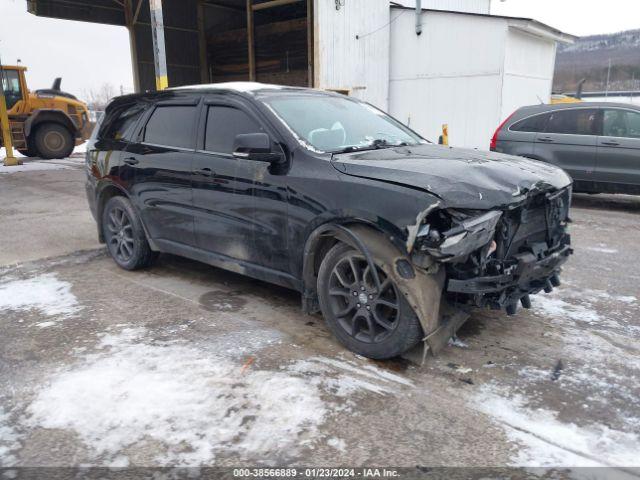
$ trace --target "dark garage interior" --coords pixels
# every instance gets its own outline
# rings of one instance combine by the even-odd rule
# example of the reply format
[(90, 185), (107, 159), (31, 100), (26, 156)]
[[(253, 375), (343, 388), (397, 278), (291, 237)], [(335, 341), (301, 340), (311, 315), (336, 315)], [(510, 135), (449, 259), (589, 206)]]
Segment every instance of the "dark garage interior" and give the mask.
[[(313, 86), (313, 0), (163, 0), (162, 5), (169, 86), (230, 81), (251, 81), (299, 86)], [(40, 16), (124, 26), (129, 29), (135, 88), (139, 91), (155, 89), (154, 59), (149, 6), (149, 0), (27, 0), (29, 13)]]

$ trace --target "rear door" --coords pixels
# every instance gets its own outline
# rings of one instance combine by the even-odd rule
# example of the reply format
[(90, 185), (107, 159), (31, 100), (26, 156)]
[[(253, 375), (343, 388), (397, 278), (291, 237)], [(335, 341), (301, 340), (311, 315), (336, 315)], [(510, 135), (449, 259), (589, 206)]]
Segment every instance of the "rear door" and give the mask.
[(640, 112), (631, 109), (615, 108), (603, 108), (603, 129), (602, 136), (598, 137), (597, 164), (595, 175), (595, 181), (609, 184), (612, 191), (619, 191), (640, 192)]
[(130, 191), (150, 236), (159, 243), (194, 245), (193, 212), (191, 182), (192, 163), (195, 147), (199, 102), (200, 98), (160, 102), (151, 109), (138, 134), (138, 142), (131, 144), (123, 156), (123, 163), (133, 171), (133, 182)]
[(557, 110), (551, 112), (546, 123), (545, 131), (537, 134), (534, 147), (534, 156), (563, 168), (577, 182), (592, 182), (596, 165), (597, 151), (597, 138), (600, 128), (599, 110), (595, 108), (573, 108), (569, 109)]

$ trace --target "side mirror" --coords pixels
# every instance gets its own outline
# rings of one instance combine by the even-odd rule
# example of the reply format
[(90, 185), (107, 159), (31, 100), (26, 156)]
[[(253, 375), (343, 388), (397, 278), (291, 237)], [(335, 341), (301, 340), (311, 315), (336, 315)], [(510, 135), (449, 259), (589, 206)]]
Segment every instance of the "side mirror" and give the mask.
[(233, 156), (237, 158), (270, 163), (279, 163), (283, 158), (283, 154), (279, 152), (272, 152), (271, 147), (271, 138), (265, 133), (252, 133), (250, 134), (240, 134), (235, 137), (233, 148)]

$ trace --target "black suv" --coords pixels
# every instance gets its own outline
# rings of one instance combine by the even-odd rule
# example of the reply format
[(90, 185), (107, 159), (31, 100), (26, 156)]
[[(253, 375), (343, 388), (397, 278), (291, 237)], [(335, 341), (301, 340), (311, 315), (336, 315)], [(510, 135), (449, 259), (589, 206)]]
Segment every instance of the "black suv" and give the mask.
[(149, 266), (160, 251), (176, 254), (301, 291), (304, 312), (321, 311), (334, 335), (351, 350), (371, 358), (390, 358), (417, 345), (436, 352), (465, 320), (469, 306), (503, 308), (513, 315), (519, 303), (529, 308), (529, 295), (558, 286), (560, 266), (571, 253), (566, 227), (571, 194), (571, 180), (560, 168), (522, 158), (434, 145), (371, 105), (337, 94), (306, 89), (240, 83), (194, 86), (116, 98), (108, 107), (87, 148), (87, 193), (100, 237), (119, 266), (130, 270)]

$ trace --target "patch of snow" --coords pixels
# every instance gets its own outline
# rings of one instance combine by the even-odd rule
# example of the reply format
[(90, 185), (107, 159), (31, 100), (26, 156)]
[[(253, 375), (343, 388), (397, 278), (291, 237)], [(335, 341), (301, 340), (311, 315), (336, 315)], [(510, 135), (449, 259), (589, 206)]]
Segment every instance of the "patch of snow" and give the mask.
[(8, 280), (0, 283), (0, 311), (4, 310), (27, 311), (36, 309), (48, 316), (69, 316), (75, 314), (82, 308), (78, 303), (76, 298), (71, 292), (71, 286), (69, 282), (59, 280), (54, 273), (49, 273), (22, 280)]
[(593, 252), (609, 254), (614, 254), (618, 253), (618, 250), (604, 247), (588, 247), (584, 250), (592, 251)]
[(591, 323), (595, 323), (601, 320), (601, 318), (597, 311), (584, 305), (576, 305), (565, 301), (559, 298), (544, 294), (535, 296), (534, 311), (539, 311), (548, 316), (554, 318), (568, 318), (577, 321)]
[(30, 161), (16, 166), (5, 166), (0, 163), (0, 174), (8, 174), (20, 172), (40, 171), (57, 170), (61, 170), (70, 169), (70, 166), (52, 162), (48, 161)]
[(346, 443), (343, 439), (335, 438), (337, 437), (332, 437), (327, 440), (327, 445), (341, 452), (345, 452), (346, 450)]
[(15, 465), (16, 461), (16, 458), (13, 453), (15, 450), (20, 449), (19, 436), (10, 423), (9, 414), (5, 412), (3, 408), (0, 405), (0, 467), (9, 467)]
[(201, 351), (185, 345), (169, 344), (134, 343), (143, 331), (128, 328), (119, 339), (117, 335), (104, 336), (101, 342), (109, 351), (88, 356), (86, 362), (78, 368), (60, 373), (49, 386), (40, 391), (27, 410), (29, 427), (71, 429), (108, 464), (116, 462), (122, 450), (150, 439), (166, 444), (166, 451), (158, 463), (172, 465), (199, 465), (211, 463), (218, 453), (226, 451), (259, 456), (273, 454), (283, 449), (294, 450), (306, 436), (317, 436), (317, 428), (327, 414), (327, 408), (321, 399), (319, 390), (303, 378), (284, 373), (249, 369), (241, 375), (241, 365), (226, 358), (204, 355)]
[(47, 321), (45, 322), (41, 322), (36, 324), (35, 326), (39, 328), (45, 328), (53, 326), (57, 325), (56, 324), (56, 322), (52, 321)]
[(452, 336), (448, 341), (448, 345), (451, 346), (459, 348), (467, 348), (469, 347), (467, 343), (461, 340), (456, 336)]
[(634, 467), (638, 466), (638, 445), (640, 445), (640, 436), (636, 433), (614, 430), (604, 425), (594, 424), (587, 426), (579, 426), (572, 423), (564, 423), (558, 420), (553, 412), (543, 409), (532, 409), (527, 407), (524, 398), (519, 395), (509, 397), (495, 387), (485, 386), (475, 398), (474, 404), (476, 408), (488, 415), (504, 427), (508, 438), (521, 446), (512, 462), (512, 466), (541, 467), (588, 467), (601, 466)]
[[(128, 460), (121, 452), (129, 447), (143, 447), (147, 440), (164, 444), (164, 452), (156, 461), (162, 465), (195, 466), (213, 464), (218, 455), (231, 454), (253, 459), (273, 456), (287, 450), (294, 456), (298, 448), (322, 439), (319, 428), (330, 414), (344, 410), (351, 399), (345, 398), (360, 392), (391, 394), (400, 386), (413, 384), (403, 378), (368, 365), (358, 368), (355, 364), (326, 358), (317, 358), (295, 362), (276, 371), (260, 370), (255, 363), (246, 368), (233, 357), (244, 349), (228, 352), (223, 345), (237, 340), (230, 333), (222, 339), (223, 348), (216, 348), (218, 338), (208, 347), (199, 343), (161, 342), (150, 340), (150, 332), (142, 328), (126, 328), (120, 332), (101, 335), (98, 353), (86, 355), (82, 364), (58, 373), (27, 408), (26, 425), (32, 427), (73, 430), (92, 451), (96, 462), (107, 465), (125, 465)], [(252, 347), (261, 348), (276, 339), (267, 337), (265, 342), (251, 342)], [(326, 442), (338, 449), (344, 446), (341, 441), (330, 439)]]

